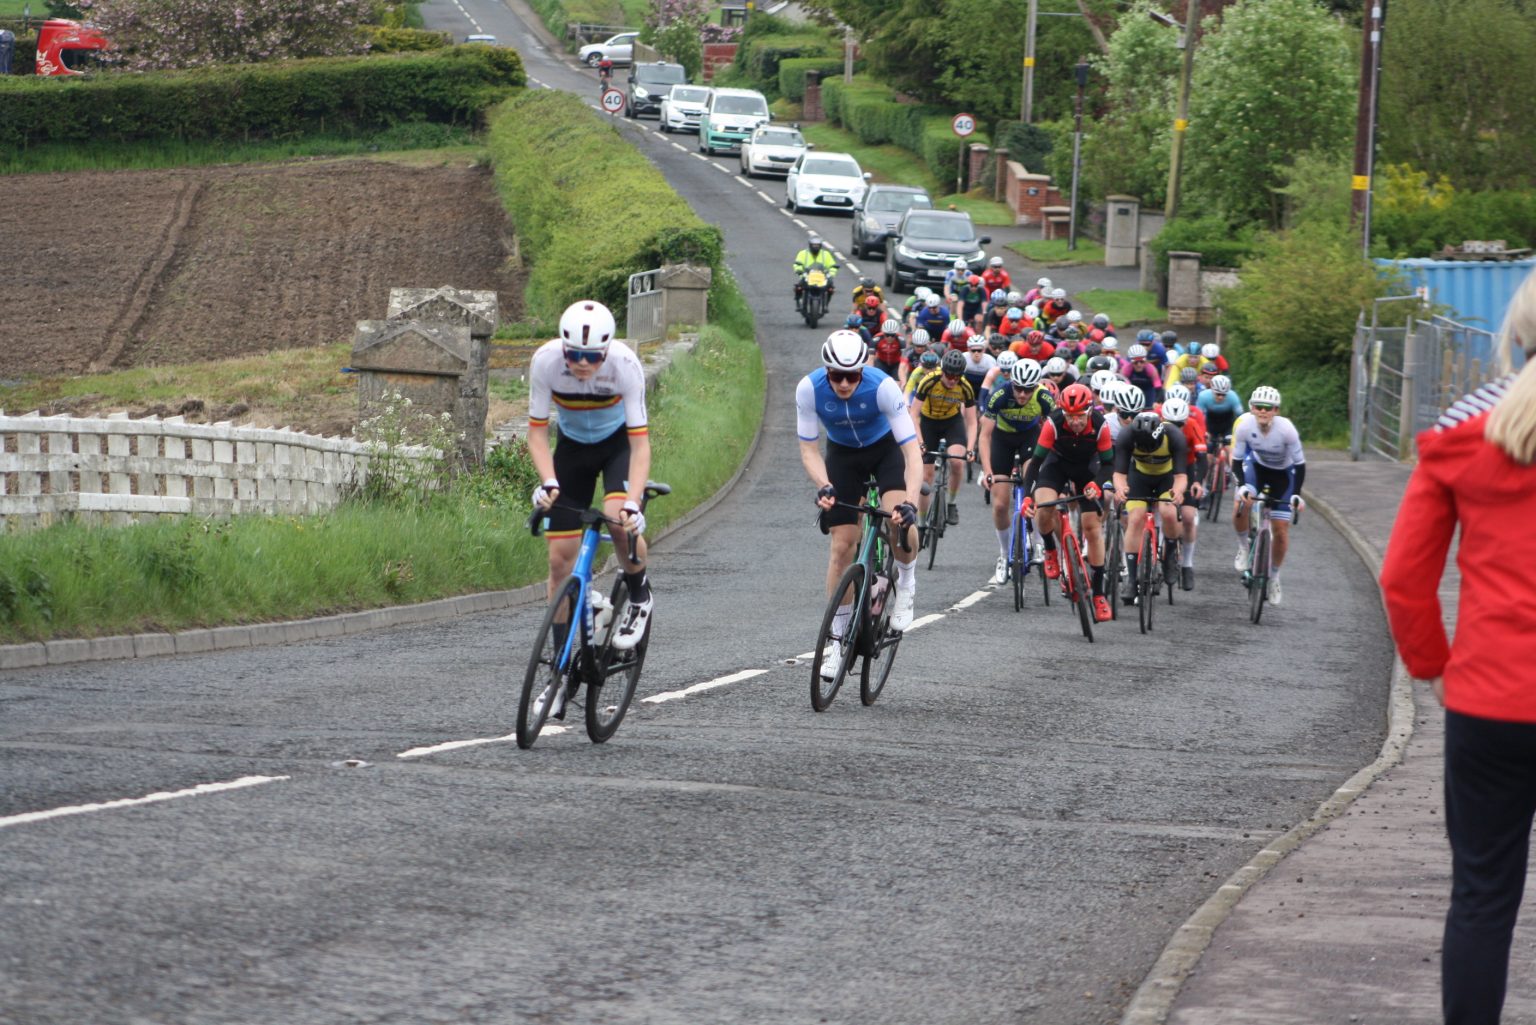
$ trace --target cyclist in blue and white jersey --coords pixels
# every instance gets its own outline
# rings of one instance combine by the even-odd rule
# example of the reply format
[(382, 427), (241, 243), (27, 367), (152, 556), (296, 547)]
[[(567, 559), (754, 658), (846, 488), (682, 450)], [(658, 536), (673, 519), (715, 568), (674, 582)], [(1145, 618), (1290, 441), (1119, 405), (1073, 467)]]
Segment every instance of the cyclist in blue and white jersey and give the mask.
[[(599, 475), (604, 481), (603, 508), (606, 515), (627, 527), (610, 533), (632, 600), (612, 642), (617, 649), (633, 648), (643, 636), (655, 604), (646, 572), (645, 519), (640, 506), (650, 471), (651, 451), (647, 430), (646, 389), (643, 366), (633, 350), (614, 340), (617, 323), (608, 308), (594, 301), (578, 301), (565, 310), (559, 324), (560, 337), (543, 344), (530, 359), (527, 445), (530, 457), (543, 482), (533, 493), (533, 504), (548, 511), (546, 535), (549, 564), (549, 593), (570, 574), (581, 544), (581, 512), (591, 505)], [(558, 442), (551, 450), (550, 423), (552, 407), (558, 408)], [(632, 544), (639, 563), (627, 562)]]
[[(797, 429), (802, 464), (815, 486), (823, 531), (831, 535), (826, 585), (829, 596), (855, 555), (861, 531), (857, 515), (850, 510), (834, 507), (834, 503), (862, 504), (870, 477), (875, 478), (882, 508), (894, 514), (896, 529), (906, 533), (906, 546), (895, 545), (897, 578), (891, 628), (904, 631), (911, 624), (916, 583), (915, 564), (918, 547), (912, 530), (918, 512), (908, 497), (920, 493), (924, 474), (915, 427), (900, 387), (884, 372), (866, 365), (867, 347), (858, 335), (841, 329), (830, 334), (822, 348), (822, 367), (803, 377), (796, 388)], [(834, 678), (843, 652), (828, 649), (822, 667), (823, 678)], [(832, 632), (837, 636), (853, 611), (840, 609)], [(817, 444), (823, 426), (827, 436), (825, 457)]]
[(1246, 567), (1249, 555), (1247, 536), (1252, 505), (1266, 485), (1270, 488), (1269, 506), (1273, 539), (1272, 568), (1268, 585), (1268, 601), (1274, 605), (1281, 605), (1281, 570), (1288, 548), (1290, 523), (1294, 510), (1301, 507), (1300, 491), (1305, 478), (1305, 458), (1298, 432), (1289, 418), (1277, 415), (1282, 396), (1274, 387), (1260, 386), (1250, 396), (1249, 411), (1238, 418), (1234, 427), (1231, 452), (1232, 470), (1235, 478), (1242, 482), (1236, 494), (1234, 524), (1238, 539), (1234, 568), (1240, 571)]
[(1206, 420), (1208, 443), (1213, 453), (1230, 441), (1237, 418), (1243, 413), (1242, 403), (1233, 391), (1231, 379), (1225, 375), (1216, 375), (1211, 380), (1208, 388), (1202, 389), (1197, 396), (1196, 405), (1204, 415)]

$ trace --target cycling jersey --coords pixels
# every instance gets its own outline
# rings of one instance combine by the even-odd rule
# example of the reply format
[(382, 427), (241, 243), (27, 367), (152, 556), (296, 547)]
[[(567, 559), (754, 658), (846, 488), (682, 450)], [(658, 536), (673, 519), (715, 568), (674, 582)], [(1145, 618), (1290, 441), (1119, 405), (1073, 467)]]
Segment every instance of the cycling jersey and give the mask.
[(920, 416), (934, 420), (947, 420), (962, 413), (963, 409), (976, 406), (976, 397), (974, 387), (963, 375), (951, 383), (946, 381), (941, 369), (934, 369), (917, 380), (916, 385), (909, 377), (909, 389), (910, 403), (918, 406)]
[(1011, 434), (1032, 432), (1039, 429), (1044, 418), (1049, 415), (1054, 407), (1048, 395), (1043, 388), (1036, 387), (1028, 398), (1021, 401), (1010, 382), (994, 386), (982, 414), (995, 422), (995, 430)]
[(981, 274), (985, 289), (988, 294), (999, 289), (1007, 293), (1011, 288), (1011, 277), (1005, 268), (989, 268)]
[(1127, 380), (1141, 390), (1145, 397), (1146, 403), (1149, 407), (1159, 400), (1163, 384), (1161, 377), (1151, 363), (1147, 361), (1138, 366), (1132, 363), (1126, 373)]
[(884, 297), (880, 285), (874, 285), (867, 287), (861, 284), (853, 289), (851, 296), (851, 301), (862, 310), (864, 305), (863, 301), (866, 296), (873, 295), (880, 299), (883, 305)]
[(941, 306), (925, 307), (917, 310), (913, 328), (926, 330), (932, 340), (938, 340), (943, 333), (950, 318), (948, 310)]
[(622, 342), (611, 342), (606, 357), (592, 376), (585, 380), (578, 379), (567, 367), (562, 339), (553, 339), (540, 346), (530, 361), (528, 421), (531, 427), (548, 426), (553, 409), (558, 409), (558, 429), (561, 437), (586, 444), (594, 444), (607, 438), (622, 426), (630, 436), (647, 434), (646, 389), (643, 368), (638, 356)]
[(1305, 463), (1305, 458), (1297, 429), (1287, 417), (1275, 415), (1268, 432), (1261, 431), (1257, 420), (1250, 411), (1238, 418), (1233, 428), (1231, 457), (1234, 463), (1245, 461), (1250, 455), (1261, 466), (1273, 470), (1284, 470), (1296, 465)]
[(1097, 410), (1091, 410), (1084, 431), (1074, 431), (1067, 425), (1065, 412), (1058, 408), (1050, 411), (1043, 424), (1034, 454), (1036, 462), (1051, 457), (1076, 467), (1093, 467), (1106, 466), (1113, 460), (1113, 445), (1110, 427), (1104, 414)]
[(882, 334), (875, 341), (873, 348), (876, 360), (893, 364), (899, 363), (902, 357), (902, 348), (899, 336)]
[(1115, 472), (1127, 473), (1133, 468), (1148, 476), (1159, 476), (1172, 473), (1185, 473), (1187, 464), (1187, 445), (1182, 431), (1165, 428), (1156, 444), (1149, 450), (1136, 447), (1136, 432), (1132, 429), (1125, 429), (1120, 432), (1115, 444)]
[(1015, 354), (1024, 359), (1030, 359), (1043, 364), (1055, 354), (1056, 346), (1047, 340), (1033, 346), (1022, 340), (1013, 343), (1010, 347)]
[(815, 442), (819, 436), (818, 423), (825, 426), (829, 440), (848, 447), (860, 448), (872, 445), (887, 434), (892, 434), (899, 445), (911, 440), (916, 433), (896, 381), (877, 368), (865, 367), (861, 382), (846, 400), (837, 396), (828, 380), (826, 368), (820, 368), (802, 378), (796, 390), (797, 434), (802, 441)]
[(974, 353), (967, 353), (967, 364), (963, 375), (972, 383), (973, 388), (979, 396), (982, 384), (987, 374), (997, 366), (997, 361), (991, 354), (984, 351), (978, 351)]
[(1213, 391), (1207, 389), (1201, 391), (1196, 400), (1196, 407), (1205, 415), (1209, 434), (1213, 437), (1231, 437), (1236, 419), (1244, 412), (1243, 407), (1235, 392), (1229, 390), (1218, 402)]

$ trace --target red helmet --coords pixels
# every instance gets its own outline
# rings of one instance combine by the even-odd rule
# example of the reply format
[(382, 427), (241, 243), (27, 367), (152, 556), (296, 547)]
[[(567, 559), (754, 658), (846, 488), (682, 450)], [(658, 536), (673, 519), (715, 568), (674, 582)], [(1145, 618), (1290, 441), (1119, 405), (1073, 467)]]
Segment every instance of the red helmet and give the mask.
[(864, 298), (865, 305), (869, 307), (879, 307), (881, 302), (880, 298), (874, 295), (870, 295)]
[(1089, 387), (1081, 383), (1073, 383), (1062, 391), (1059, 404), (1064, 411), (1069, 414), (1082, 414), (1091, 409), (1093, 402), (1093, 393)]
[(1026, 333), (1025, 340), (1030, 346), (1040, 346), (1045, 340), (1045, 336), (1042, 331), (1036, 329)]
[(978, 275), (972, 274), (967, 278), (968, 285), (975, 286), (980, 284), (982, 279)]

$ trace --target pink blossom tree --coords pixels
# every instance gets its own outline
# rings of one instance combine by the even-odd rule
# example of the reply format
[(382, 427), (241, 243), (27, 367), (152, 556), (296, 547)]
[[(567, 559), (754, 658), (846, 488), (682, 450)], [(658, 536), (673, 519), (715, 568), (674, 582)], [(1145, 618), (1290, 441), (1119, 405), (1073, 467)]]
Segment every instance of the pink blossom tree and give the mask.
[(372, 13), (374, 0), (77, 0), (86, 17), (112, 42), (121, 66), (133, 70), (190, 68), (215, 64), (255, 62), (291, 58), (361, 53), (368, 45), (358, 29)]

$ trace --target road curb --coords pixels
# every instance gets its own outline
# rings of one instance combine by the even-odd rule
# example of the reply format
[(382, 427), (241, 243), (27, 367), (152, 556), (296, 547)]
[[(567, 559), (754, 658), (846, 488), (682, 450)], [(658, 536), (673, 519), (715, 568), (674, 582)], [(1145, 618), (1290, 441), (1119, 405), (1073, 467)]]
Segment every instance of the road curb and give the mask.
[[(1221, 923), (1230, 915), (1244, 895), (1282, 860), (1339, 815), (1380, 776), (1400, 762), (1413, 732), (1415, 708), (1411, 680), (1400, 658), (1394, 660), (1387, 714), (1388, 731), (1377, 758), (1343, 783), (1306, 819), (1272, 842), (1231, 875), (1175, 933), (1130, 1002), (1121, 1019), (1121, 1025), (1164, 1025), (1182, 986), (1200, 960)], [(1333, 506), (1310, 491), (1303, 490), (1304, 501), (1338, 531), (1370, 571), (1378, 581), (1383, 557)]]
[[(198, 653), (245, 647), (259, 647), (338, 637), (380, 628), (426, 624), (465, 615), (516, 607), (546, 598), (544, 580), (515, 589), (481, 592), (430, 601), (299, 620), (189, 630), (170, 633), (159, 632), (94, 638), (71, 638), (0, 646), (0, 671), (85, 662)], [(758, 451), (766, 422), (768, 391), (765, 377), (761, 418), (747, 450), (733, 475), (715, 492), (650, 539), (656, 545), (707, 515), (734, 490)], [(612, 554), (601, 571), (606, 571), (614, 565)]]

